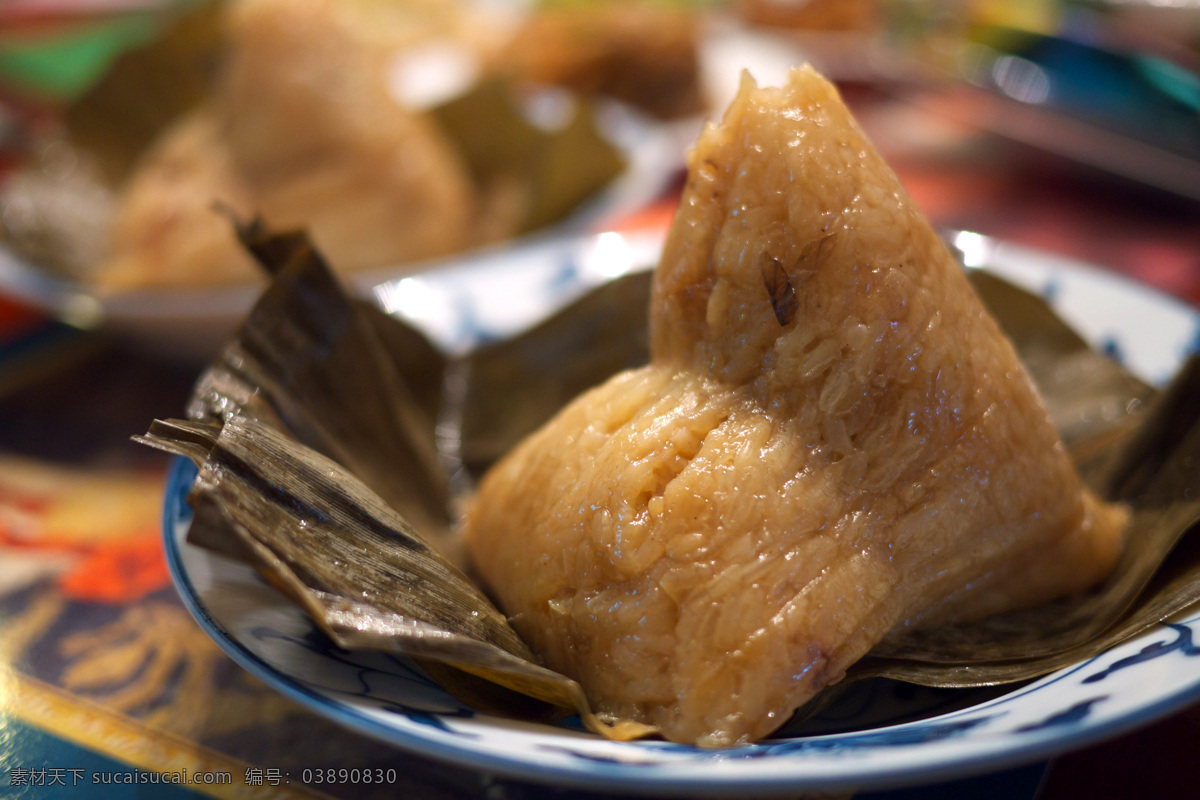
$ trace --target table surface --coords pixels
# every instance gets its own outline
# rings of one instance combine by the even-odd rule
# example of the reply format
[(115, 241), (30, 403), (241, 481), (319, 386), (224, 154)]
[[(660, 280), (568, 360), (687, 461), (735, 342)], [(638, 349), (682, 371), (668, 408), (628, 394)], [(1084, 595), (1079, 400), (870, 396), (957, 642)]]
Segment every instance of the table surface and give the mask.
[[(97, 786), (91, 776), (143, 770), (227, 773), (230, 785), (161, 788), (155, 796), (535, 798), (590, 795), (448, 767), (345, 731), (273, 692), (240, 669), (193, 623), (170, 583), (159, 542), (159, 510), (165, 460), (127, 441), (156, 417), (179, 416), (198, 367), (147, 354), (106, 338), (66, 336), (60, 344), (39, 340), (35, 365), (6, 351), (0, 378), (0, 785), (3, 796), (134, 797), (137, 787)], [(973, 230), (1074, 257), (1131, 276), (1200, 306), (1200, 205), (986, 134), (875, 90), (847, 88), (862, 121), (934, 225)], [(991, 781), (1016, 796), (1055, 800), (1068, 797), (1186, 796), (1193, 786), (1184, 769), (1200, 750), (1200, 707), (1192, 707), (1117, 739)], [(295, 779), (304, 769), (395, 768), (398, 781), (387, 786), (349, 783), (306, 786)], [(0, 299), (0, 332), (15, 340), (47, 323)], [(927, 790), (891, 796), (937, 796)], [(971, 796), (988, 796), (974, 783)]]

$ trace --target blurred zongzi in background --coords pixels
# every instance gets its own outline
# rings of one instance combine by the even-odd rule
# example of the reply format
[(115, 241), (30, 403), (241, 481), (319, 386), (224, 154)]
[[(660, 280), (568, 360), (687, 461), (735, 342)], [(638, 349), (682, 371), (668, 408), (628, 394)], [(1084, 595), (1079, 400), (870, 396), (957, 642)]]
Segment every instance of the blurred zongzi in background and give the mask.
[[(342, 271), (388, 268), (504, 240), (562, 220), (611, 183), (627, 166), (595, 95), (618, 96), (642, 105), (623, 116), (650, 125), (646, 110), (659, 117), (696, 109), (695, 31), (691, 15), (669, 12), (670, 26), (656, 26), (672, 42), (669, 64), (661, 67), (659, 38), (634, 36), (627, 20), (662, 14), (625, 3), (588, 37), (597, 44), (585, 81), (577, 74), (550, 74), (533, 66), (551, 59), (556, 42), (536, 34), (550, 10), (498, 15), (469, 2), (418, 0), (232, 0), (194, 5), (150, 45), (127, 52), (67, 110), (62, 137), (38, 148), (30, 166), (11, 177), (0, 196), (5, 222), (0, 234), (25, 259), (105, 291), (158, 286), (212, 286), (252, 282), (256, 271), (235, 240), (220, 209), (260, 216), (276, 227), (305, 226)], [(626, 91), (631, 62), (642, 81), (661, 88), (641, 97)], [(47, 168), (47, 152), (62, 164), (68, 151), (70, 169)], [(526, 60), (510, 58), (517, 47)]]

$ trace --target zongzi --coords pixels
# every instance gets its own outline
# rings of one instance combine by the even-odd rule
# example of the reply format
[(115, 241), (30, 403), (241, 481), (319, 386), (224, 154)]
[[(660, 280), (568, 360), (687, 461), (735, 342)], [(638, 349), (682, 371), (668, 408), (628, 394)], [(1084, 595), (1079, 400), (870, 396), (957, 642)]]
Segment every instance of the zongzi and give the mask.
[(445, 33), (444, 14), (412, 12), (385, 42), (365, 10), (331, 0), (255, 0), (231, 6), (225, 18), (230, 48), (210, 97), (167, 128), (140, 160), (119, 195), (108, 257), (97, 271), (96, 281), (107, 289), (234, 284), (253, 279), (257, 272), (216, 203), (247, 217), (259, 213), (276, 226), (308, 225), (320, 246), (347, 272), (454, 253), (486, 226), (476, 212), (478, 201), (464, 162), (430, 118), (393, 100), (387, 81), (387, 66), (398, 48)]
[(690, 153), (688, 183), (654, 278), (651, 306), (651, 363), (586, 392), (494, 466), (481, 482), (463, 526), (475, 567), (519, 633), (548, 666), (578, 680), (598, 712), (655, 725), (667, 739), (713, 747), (746, 742), (767, 735), (892, 631), (969, 620), (1085, 591), (1105, 578), (1120, 554), (1124, 511), (1097, 501), (1082, 485), (1023, 366), (946, 248), (867, 139), (832, 86), (809, 68), (800, 68), (779, 88), (758, 88), (748, 76), (721, 122), (707, 127)]

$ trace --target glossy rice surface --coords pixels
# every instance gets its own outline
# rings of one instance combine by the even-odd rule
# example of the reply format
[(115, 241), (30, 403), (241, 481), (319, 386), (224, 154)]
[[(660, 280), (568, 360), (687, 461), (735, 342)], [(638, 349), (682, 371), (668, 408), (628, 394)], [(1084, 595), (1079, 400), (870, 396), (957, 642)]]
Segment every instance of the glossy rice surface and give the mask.
[(805, 67), (792, 72), (783, 88), (758, 88), (748, 78), (722, 121), (705, 129), (690, 155), (688, 183), (655, 277), (651, 305), (652, 363), (586, 392), (495, 466), (483, 480), (464, 526), (475, 565), (521, 635), (548, 665), (577, 679), (600, 712), (657, 725), (668, 739), (714, 747), (763, 738), (892, 630), (975, 618), (1085, 590), (1104, 578), (1119, 555), (1122, 514), (1099, 504), (1083, 489), (1016, 354), (970, 288), (961, 270), (859, 128), (829, 82)]

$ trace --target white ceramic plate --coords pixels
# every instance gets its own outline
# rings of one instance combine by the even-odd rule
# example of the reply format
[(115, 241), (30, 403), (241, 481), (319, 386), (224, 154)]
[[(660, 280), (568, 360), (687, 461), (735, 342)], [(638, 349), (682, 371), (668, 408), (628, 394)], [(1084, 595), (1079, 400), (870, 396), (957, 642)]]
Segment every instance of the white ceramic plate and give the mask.
[[(297, 609), (245, 567), (184, 543), (191, 512), (183, 501), (196, 470), (180, 458), (169, 479), (165, 509), (166, 551), (178, 590), (201, 625), (239, 663), (284, 694), (345, 726), (426, 755), (500, 774), (601, 790), (742, 795), (767, 792), (846, 791), (938, 782), (1037, 761), (1146, 723), (1200, 697), (1199, 610), (1183, 616), (1115, 649), (1020, 688), (970, 695), (885, 684), (864, 690), (819, 722), (828, 732), (774, 740), (748, 747), (715, 751), (661, 742), (614, 743), (572, 727), (519, 723), (475, 713), (440, 690), (407, 660), (378, 654), (347, 654), (332, 647)], [(376, 289), (385, 306), (408, 316), (447, 348), (458, 349), (518, 330), (601, 279), (651, 264), (661, 244), (657, 238), (630, 239), (609, 234), (544, 248), (537, 257), (470, 265), (412, 277)], [(962, 232), (951, 237), (970, 268), (986, 267), (1042, 293), (1097, 346), (1105, 347), (1151, 381), (1163, 382), (1200, 339), (1200, 313), (1134, 283), (1073, 263)]]

